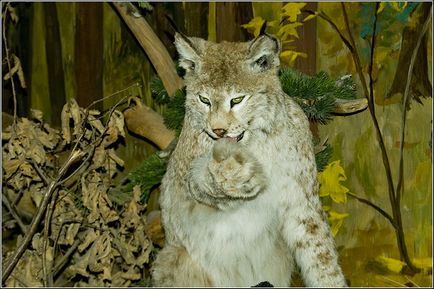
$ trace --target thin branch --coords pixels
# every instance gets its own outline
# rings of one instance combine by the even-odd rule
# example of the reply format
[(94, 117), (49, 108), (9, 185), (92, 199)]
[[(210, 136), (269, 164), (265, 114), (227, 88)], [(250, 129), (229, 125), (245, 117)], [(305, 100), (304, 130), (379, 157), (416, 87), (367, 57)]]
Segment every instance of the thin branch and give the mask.
[(395, 222), (390, 214), (389, 214), (377, 205), (370, 201), (366, 199), (360, 197), (354, 194), (355, 193), (348, 192), (347, 194), (356, 199), (360, 202), (370, 206), (373, 208), (387, 219), (395, 229), (396, 227), (396, 226)]
[(61, 259), (56, 262), (54, 267), (53, 270), (53, 276), (57, 276), (60, 272), (61, 270), (69, 260), (70, 257), (75, 251), (78, 247), (82, 241), (81, 238), (78, 237), (74, 242), (73, 244), (68, 250), (61, 258)]
[(42, 169), (41, 169), (33, 158), (29, 158), (31, 164), (38, 174), (45, 184), (45, 185), (49, 185), (50, 183), (50, 179), (43, 173)]
[(316, 15), (324, 20), (329, 23), (336, 32), (337, 32), (341, 39), (350, 51), (352, 52), (354, 51), (354, 47), (349, 41), (343, 34), (342, 32), (329, 16), (324, 12), (322, 11), (315, 11), (307, 9), (302, 9), (301, 11), (309, 14)]
[[(98, 103), (103, 101), (112, 97), (128, 90), (134, 87), (140, 87), (142, 86), (138, 83), (134, 83), (125, 88), (115, 92), (111, 94), (100, 99), (94, 101), (88, 105), (85, 109), (86, 110), (90, 109), (90, 108)], [(126, 98), (125, 96), (123, 99)]]
[[(3, 31), (2, 31), (4, 47), (5, 51), (8, 68), (9, 71), (13, 70), (11, 64), (10, 60), (8, 46), (7, 42), (6, 29), (7, 11), (9, 10), (10, 4), (11, 3), (7, 3), (6, 6), (3, 17)], [(17, 99), (14, 81), (12, 74), (10, 78), (10, 79), (12, 87), (13, 99), (14, 106), (13, 109), (14, 113), (13, 118), (13, 130), (16, 131), (15, 129), (17, 122)]]
[[(378, 121), (376, 117), (375, 110), (374, 96), (370, 94), (367, 85), (366, 80), (364, 76), (359, 56), (354, 39), (351, 32), (349, 21), (345, 6), (345, 3), (341, 2), (345, 25), (349, 35), (351, 44), (355, 48), (351, 52), (356, 68), (358, 74), (361, 81), (362, 86), (365, 96), (368, 100), (368, 106), (377, 136), (380, 148), (382, 155), (383, 164), (385, 169), (388, 186), (388, 190), (389, 198), (393, 204), (395, 199), (395, 194), (394, 187), (389, 158), (387, 152), (382, 133), (381, 132)], [(392, 204), (392, 210), (394, 208)]]
[(370, 48), (370, 59), (368, 68), (369, 82), (369, 92), (370, 99), (368, 100), (374, 103), (374, 83), (373, 76), (374, 56), (376, 40), (377, 27), (378, 17), (379, 2), (376, 2), (375, 6), (374, 19), (372, 35), (371, 43)]
[(353, 57), (357, 72), (361, 81), (365, 96), (369, 99), (369, 94), (367, 86), (365, 77), (364, 76), (362, 67), (358, 51), (357, 50), (356, 44), (350, 28), (349, 21), (345, 6), (345, 3), (341, 2), (342, 9), (344, 18), (344, 22), (349, 36), (349, 41), (353, 49), (349, 49)]
[(11, 204), (6, 196), (2, 193), (2, 199), (3, 205), (4, 203), (6, 207), (12, 216), (16, 221), (22, 232), (24, 235), (27, 231), (27, 227), (22, 221), (20, 217), (16, 211), (15, 206), (16, 205)]
[[(52, 271), (51, 269), (52, 265), (47, 268), (47, 255), (46, 253), (48, 245), (48, 238), (49, 224), (47, 221), (48, 217), (47, 216), (52, 209), (53, 202), (52, 202), (47, 206), (47, 211), (45, 215), (44, 228), (43, 248), (42, 257), (42, 267), (43, 275), (44, 277), (42, 281), (43, 281), (44, 287), (51, 287), (53, 286)], [(53, 197), (52, 200), (54, 199)]]
[(68, 159), (60, 169), (56, 180), (52, 181), (47, 189), (46, 193), (44, 194), (39, 208), (36, 214), (31, 223), (30, 228), (26, 234), (23, 240), (17, 248), (14, 253), (6, 264), (2, 276), (2, 284), (4, 284), (23, 254), (27, 248), (37, 230), (40, 223), (49, 203), (52, 196), (62, 178), (71, 165), (78, 159), (82, 158), (83, 154), (81, 150), (74, 150), (70, 155)]
[(15, 275), (17, 274), (12, 274), (11, 277), (17, 281), (17, 282), (21, 284), (22, 287), (25, 287), (30, 288), (31, 286), (27, 284), (28, 283), (24, 281), (19, 278), (17, 278), (19, 277)]
[(20, 190), (18, 193), (17, 197), (15, 199), (12, 204), (14, 207), (17, 206), (24, 194), (24, 190)]
[(400, 141), (400, 153), (399, 166), (398, 181), (396, 191), (396, 200), (399, 205), (404, 188), (404, 159), (403, 155), (404, 147), (405, 132), (407, 111), (407, 107), (410, 99), (409, 94), (410, 86), (412, 78), (414, 65), (423, 37), (427, 31), (431, 18), (431, 14), (430, 12), (423, 26), (417, 41), (416, 46), (411, 56), (410, 63), (407, 76), (406, 84), (403, 98), (402, 107), (403, 112), (401, 120), (402, 123)]

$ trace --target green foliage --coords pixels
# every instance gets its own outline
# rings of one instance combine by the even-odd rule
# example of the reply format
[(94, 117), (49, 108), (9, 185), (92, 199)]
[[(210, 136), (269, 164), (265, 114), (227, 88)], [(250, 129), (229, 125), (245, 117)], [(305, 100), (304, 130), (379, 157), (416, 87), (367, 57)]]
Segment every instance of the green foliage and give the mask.
[[(162, 81), (158, 76), (154, 76), (151, 80), (150, 87), (153, 98), (157, 104), (162, 105), (168, 104), (171, 100), (170, 97), (167, 92)], [(177, 64), (176, 65), (177, 74), (181, 77), (183, 77), (185, 73), (185, 70)], [(176, 98), (176, 94), (179, 92), (175, 92), (175, 96)], [(185, 95), (185, 91), (183, 91), (184, 93)]]
[[(320, 151), (315, 154), (316, 163), (318, 172), (322, 172), (326, 166), (328, 164), (333, 152), (333, 149), (330, 144), (326, 144), (324, 149)], [(315, 139), (314, 142), (315, 145), (319, 143), (319, 139)]]
[(331, 120), (335, 105), (335, 98), (352, 99), (356, 97), (353, 83), (351, 77), (343, 77), (337, 81), (331, 79), (325, 72), (321, 72), (313, 76), (309, 76), (288, 68), (283, 68), (281, 71), (280, 77), (282, 88), (286, 94), (294, 98), (302, 108), (310, 120), (319, 122), (324, 124)]
[(170, 102), (170, 98), (167, 92), (161, 79), (161, 78), (154, 76), (151, 80), (150, 87), (153, 98), (156, 104), (160, 105), (164, 105)]
[(135, 185), (140, 185), (141, 190), (142, 192), (141, 201), (147, 202), (151, 191), (154, 187), (160, 183), (166, 171), (168, 156), (161, 157), (157, 152), (147, 158), (142, 164), (128, 174), (128, 179), (129, 181), (125, 188), (125, 191), (132, 191)]
[(174, 95), (170, 99), (170, 100), (167, 104), (167, 108), (163, 114), (164, 122), (167, 128), (175, 130), (179, 136), (180, 131), (181, 131), (185, 113), (185, 104), (186, 94), (185, 89), (181, 89), (176, 91)]

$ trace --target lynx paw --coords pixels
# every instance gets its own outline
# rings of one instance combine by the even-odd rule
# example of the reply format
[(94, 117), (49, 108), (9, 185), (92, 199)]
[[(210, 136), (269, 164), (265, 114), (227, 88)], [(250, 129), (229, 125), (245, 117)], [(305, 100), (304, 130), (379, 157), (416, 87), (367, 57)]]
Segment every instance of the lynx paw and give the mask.
[(210, 171), (216, 183), (222, 190), (225, 195), (234, 198), (250, 198), (255, 196), (265, 187), (265, 178), (261, 167), (255, 157), (238, 144), (229, 140), (221, 139), (216, 142), (213, 149), (213, 159), (209, 166)]

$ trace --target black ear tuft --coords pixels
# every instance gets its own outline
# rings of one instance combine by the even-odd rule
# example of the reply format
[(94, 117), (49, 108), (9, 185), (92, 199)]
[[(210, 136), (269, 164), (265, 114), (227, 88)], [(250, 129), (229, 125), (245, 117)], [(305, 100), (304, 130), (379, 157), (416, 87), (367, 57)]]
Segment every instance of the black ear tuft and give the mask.
[(267, 26), (267, 20), (265, 20), (260, 29), (259, 35), (257, 36), (265, 35), (265, 31)]

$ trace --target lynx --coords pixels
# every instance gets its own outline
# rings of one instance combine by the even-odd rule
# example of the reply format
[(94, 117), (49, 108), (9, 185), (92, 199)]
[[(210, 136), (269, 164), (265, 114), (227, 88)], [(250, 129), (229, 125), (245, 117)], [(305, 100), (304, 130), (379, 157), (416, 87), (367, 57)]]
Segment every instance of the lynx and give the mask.
[(175, 37), (175, 45), (180, 56), (180, 64), (186, 71), (184, 78), (186, 86), (186, 113), (181, 133), (176, 147), (170, 158), (167, 170), (162, 182), (160, 202), (167, 243), (156, 257), (151, 271), (154, 286), (241, 286), (248, 287), (266, 281), (275, 286), (290, 286), (292, 271), (297, 263), (306, 286), (347, 286), (339, 264), (333, 238), (318, 196), (317, 172), (311, 135), (308, 120), (301, 108), (282, 91), (278, 75), (280, 42), (271, 35), (263, 34), (251, 41), (235, 43), (227, 42), (215, 43), (177, 33)]

